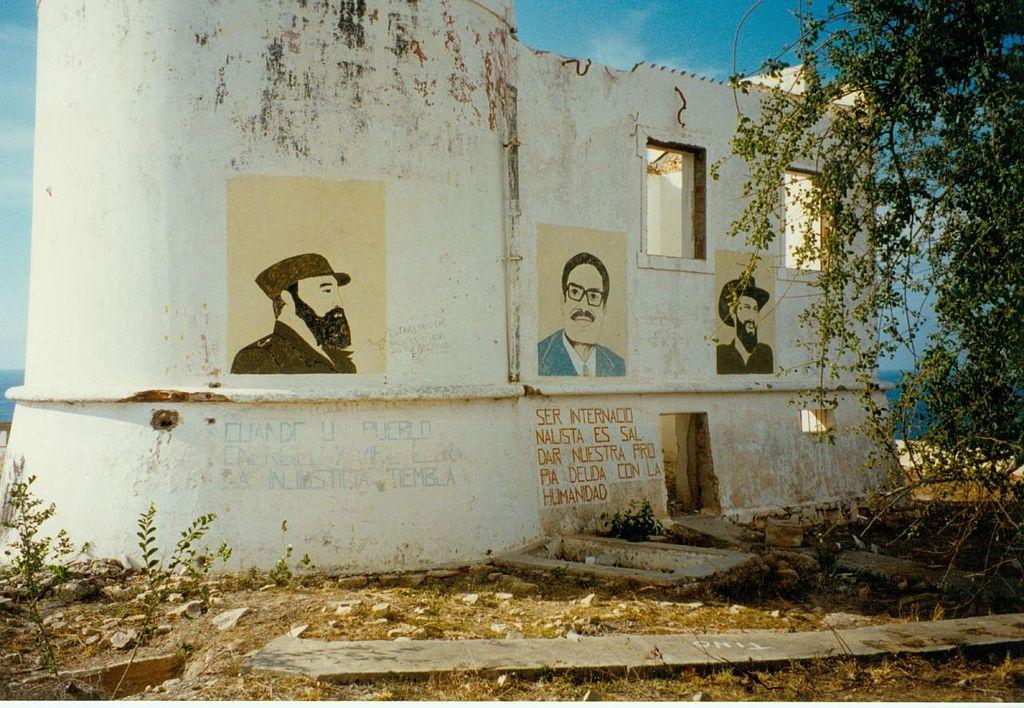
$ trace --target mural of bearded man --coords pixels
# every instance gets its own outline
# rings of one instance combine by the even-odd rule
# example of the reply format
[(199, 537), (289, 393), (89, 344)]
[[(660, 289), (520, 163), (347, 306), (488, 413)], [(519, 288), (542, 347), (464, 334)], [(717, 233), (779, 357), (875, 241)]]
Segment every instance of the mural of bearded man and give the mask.
[[(734, 339), (729, 343), (721, 344), (716, 347), (717, 374), (773, 374), (773, 353), (771, 347), (758, 340), (758, 328), (760, 312), (771, 297), (767, 291), (756, 286), (752, 277), (746, 287), (740, 288), (740, 279), (729, 281), (721, 290), (718, 305), (719, 315), (724, 324), (734, 329)], [(734, 307), (729, 307), (733, 297), (737, 298)]]
[(232, 374), (311, 374), (356, 373), (351, 350), (351, 332), (344, 310), (341, 289), (352, 281), (349, 275), (335, 270), (324, 256), (312, 252), (287, 258), (269, 267), (257, 276), (256, 282), (272, 302), (276, 322), (272, 333), (244, 347), (236, 354), (231, 369)]

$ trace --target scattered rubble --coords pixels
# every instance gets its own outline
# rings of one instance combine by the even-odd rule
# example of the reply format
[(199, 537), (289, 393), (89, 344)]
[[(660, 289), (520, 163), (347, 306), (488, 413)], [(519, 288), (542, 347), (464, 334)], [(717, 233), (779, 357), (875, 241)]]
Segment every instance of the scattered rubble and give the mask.
[(203, 611), (202, 601), (196, 600), (192, 600), (172, 609), (167, 612), (167, 616), (172, 618), (187, 617), (191, 619), (197, 619), (202, 615)]
[(225, 611), (211, 618), (210, 621), (219, 631), (224, 631), (232, 628), (237, 624), (240, 619), (251, 611), (249, 607), (242, 607), (236, 609)]
[(765, 523), (765, 542), (769, 547), (798, 548), (803, 545), (803, 525), (797, 521), (792, 521), (776, 519), (768, 519)]

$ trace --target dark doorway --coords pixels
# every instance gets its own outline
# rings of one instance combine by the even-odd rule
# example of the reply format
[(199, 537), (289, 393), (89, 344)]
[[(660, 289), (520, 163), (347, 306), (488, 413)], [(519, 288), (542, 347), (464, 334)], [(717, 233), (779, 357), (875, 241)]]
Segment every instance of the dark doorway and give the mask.
[(668, 504), (670, 515), (699, 512), (716, 513), (720, 511), (717, 484), (714, 472), (707, 413), (687, 413), (663, 414), (659, 416), (659, 434), (665, 465), (666, 484), (668, 495)]

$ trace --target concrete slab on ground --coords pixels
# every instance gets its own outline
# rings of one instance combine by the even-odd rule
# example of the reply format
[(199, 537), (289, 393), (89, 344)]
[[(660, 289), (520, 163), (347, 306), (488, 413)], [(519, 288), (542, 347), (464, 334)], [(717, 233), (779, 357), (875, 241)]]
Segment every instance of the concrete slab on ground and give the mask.
[(615, 580), (631, 580), (656, 585), (679, 585), (734, 572), (742, 566), (755, 561), (755, 557), (751, 554), (729, 549), (708, 548), (658, 542), (634, 542), (588, 535), (575, 535), (550, 539), (514, 553), (506, 554), (493, 560), (493, 564), (508, 568), (539, 571), (559, 569), (576, 574)]
[(698, 545), (706, 544), (727, 548), (734, 548), (746, 551), (751, 549), (758, 540), (758, 535), (725, 517), (700, 514), (690, 514), (679, 516), (672, 516), (665, 530), (687, 543)]
[(420, 678), (453, 671), (468, 671), (494, 675), (505, 673), (528, 674), (539, 671), (582, 671), (595, 670), (620, 672), (731, 664), (765, 664), (850, 656), (861, 657), (888, 654), (941, 652), (970, 647), (999, 647), (1024, 643), (1024, 613), (928, 622), (880, 625), (848, 630), (801, 632), (796, 633), (756, 631), (716, 634), (618, 635), (556, 639), (376, 641), (347, 642), (307, 640), (284, 636), (271, 642), (244, 663), (247, 670), (309, 677), (319, 680), (351, 682), (392, 677)]
[(950, 587), (958, 589), (967, 589), (971, 587), (970, 579), (962, 572), (954, 569), (948, 571), (930, 568), (915, 561), (864, 551), (845, 551), (836, 556), (836, 567), (844, 571), (855, 572), (894, 581), (905, 579), (911, 582), (925, 582), (936, 587)]

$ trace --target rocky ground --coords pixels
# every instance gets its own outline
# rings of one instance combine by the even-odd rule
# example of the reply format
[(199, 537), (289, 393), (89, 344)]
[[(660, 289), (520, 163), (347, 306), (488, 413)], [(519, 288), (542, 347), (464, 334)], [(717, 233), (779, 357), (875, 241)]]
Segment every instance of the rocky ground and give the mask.
[[(670, 588), (600, 582), (556, 573), (513, 573), (488, 565), (388, 576), (339, 577), (313, 572), (292, 579), (255, 571), (192, 582), (185, 578), (169, 581), (164, 600), (148, 618), (145, 611), (146, 577), (110, 559), (71, 564), (66, 575), (46, 578), (50, 590), (42, 602), (43, 630), (51, 643), (62, 679), (58, 682), (41, 667), (37, 628), (30, 618), (16, 577), (0, 585), (0, 699), (110, 696), (124, 669), (96, 674), (97, 668), (135, 660), (116, 697), (175, 699), (548, 699), (759, 699), (1024, 700), (1024, 660), (1003, 654), (980, 657), (894, 658), (871, 662), (844, 659), (769, 670), (719, 669), (658, 677), (558, 676), (486, 678), (473, 675), (446, 675), (420, 683), (396, 680), (341, 686), (243, 672), (242, 662), (272, 638), (292, 631), (308, 639), (413, 641), (430, 638), (565, 637), (602, 634), (708, 632), (758, 628), (788, 632), (948, 617), (985, 610), (965, 601), (963, 594), (905, 578), (878, 578), (837, 569), (828, 544), (874, 543), (870, 532), (845, 527), (806, 534), (813, 542), (799, 552), (756, 546), (761, 561), (727, 584)], [(1021, 611), (1004, 600), (998, 611)]]

